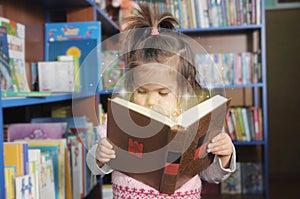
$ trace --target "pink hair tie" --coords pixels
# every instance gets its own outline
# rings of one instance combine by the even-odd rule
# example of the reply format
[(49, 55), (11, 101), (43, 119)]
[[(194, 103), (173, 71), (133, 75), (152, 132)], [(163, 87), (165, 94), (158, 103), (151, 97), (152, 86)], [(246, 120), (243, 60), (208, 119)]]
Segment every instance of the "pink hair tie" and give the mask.
[(152, 36), (157, 35), (159, 35), (159, 32), (157, 28), (153, 28), (151, 32), (151, 34)]

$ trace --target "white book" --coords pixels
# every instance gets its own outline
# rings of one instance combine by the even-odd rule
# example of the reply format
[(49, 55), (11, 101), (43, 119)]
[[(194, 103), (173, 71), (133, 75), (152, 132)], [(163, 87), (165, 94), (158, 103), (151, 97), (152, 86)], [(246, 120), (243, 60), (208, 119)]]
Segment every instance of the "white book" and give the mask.
[(41, 157), (41, 150), (39, 149), (29, 149), (28, 152), (29, 168), (29, 172), (34, 175), (35, 189), (35, 198), (40, 198), (39, 188), (39, 184), (41, 176), (40, 177)]
[[(41, 196), (46, 196), (47, 198), (48, 199), (55, 199), (55, 195), (54, 176), (54, 172), (52, 163), (52, 159), (49, 159), (41, 163), (41, 177), (39, 186), (40, 190), (40, 194)], [(42, 198), (44, 197), (40, 197)]]
[(15, 177), (15, 183), (16, 199), (35, 199), (35, 189), (34, 176), (33, 174), (29, 174), (24, 176), (19, 176)]
[(74, 92), (75, 90), (74, 69), (74, 63), (71, 61), (50, 61), (46, 62), (38, 62), (38, 73), (39, 91), (56, 92)]

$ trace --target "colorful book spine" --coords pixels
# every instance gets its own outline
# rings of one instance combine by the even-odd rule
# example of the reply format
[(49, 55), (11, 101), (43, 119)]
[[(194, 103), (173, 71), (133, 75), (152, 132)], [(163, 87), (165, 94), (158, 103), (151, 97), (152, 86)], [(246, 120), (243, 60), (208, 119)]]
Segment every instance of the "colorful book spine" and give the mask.
[(226, 115), (226, 122), (229, 136), (230, 136), (233, 141), (236, 140), (235, 131), (232, 119), (232, 115), (231, 110), (228, 110), (227, 114)]
[(4, 166), (15, 166), (16, 168), (16, 176), (21, 176), (25, 175), (24, 171), (25, 171), (24, 167), (23, 144), (25, 143), (19, 142), (6, 142), (3, 144), (4, 154)]
[(6, 199), (15, 199), (15, 187), (14, 182), (16, 175), (16, 167), (14, 166), (5, 166), (4, 171), (5, 179), (6, 195)]

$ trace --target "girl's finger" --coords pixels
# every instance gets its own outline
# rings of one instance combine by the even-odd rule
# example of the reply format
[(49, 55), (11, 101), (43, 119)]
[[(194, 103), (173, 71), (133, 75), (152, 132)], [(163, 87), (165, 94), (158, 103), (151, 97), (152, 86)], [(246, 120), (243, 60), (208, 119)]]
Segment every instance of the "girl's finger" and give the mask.
[(113, 147), (111, 143), (105, 138), (102, 138), (99, 142), (100, 145), (105, 147), (108, 148), (112, 149)]

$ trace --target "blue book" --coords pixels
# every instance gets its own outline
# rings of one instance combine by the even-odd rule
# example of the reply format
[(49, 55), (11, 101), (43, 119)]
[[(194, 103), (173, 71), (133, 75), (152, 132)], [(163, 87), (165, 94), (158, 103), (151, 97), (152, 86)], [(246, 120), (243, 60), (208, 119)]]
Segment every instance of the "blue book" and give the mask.
[(57, 145), (54, 145), (50, 146), (29, 146), (29, 149), (40, 149), (41, 151), (41, 153), (45, 153), (45, 152), (49, 154), (51, 159), (52, 159), (53, 168), (54, 174), (54, 178), (55, 194), (55, 198), (58, 199), (59, 199), (59, 174), (58, 170), (59, 166), (58, 162), (59, 146)]
[(73, 40), (92, 39), (97, 39), (99, 44), (101, 41), (101, 22), (99, 21), (91, 21), (87, 22), (66, 22), (50, 23), (46, 23), (45, 26), (45, 39), (46, 43), (56, 41)]
[(29, 160), (28, 147), (28, 143), (23, 143), (23, 154), (24, 170), (24, 175), (30, 174), (29, 173)]
[(8, 47), (7, 34), (7, 30), (5, 26), (0, 26), (0, 62), (1, 82), (1, 87), (2, 91), (14, 91), (13, 75), (12, 72), (9, 62), (10, 62), (9, 55)]
[(86, 92), (93, 92), (97, 91), (99, 85), (102, 89), (102, 84), (98, 85), (98, 81), (100, 83), (103, 81), (99, 81), (100, 73), (99, 68), (101, 67), (100, 60), (100, 55), (97, 54), (97, 39), (85, 39), (83, 40), (77, 40), (55, 41), (49, 43), (49, 57), (48, 61), (53, 61), (57, 60), (57, 57), (63, 55), (74, 55), (79, 57), (79, 74), (81, 87), (81, 91)]
[(56, 61), (58, 56), (65, 55), (79, 56), (80, 71), (81, 91), (86, 92), (95, 92), (102, 89), (102, 81), (100, 81), (101, 65), (101, 29), (100, 22), (66, 22), (62, 23), (46, 23), (45, 28), (45, 47), (46, 45), (45, 54), (45, 61)]

